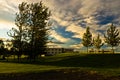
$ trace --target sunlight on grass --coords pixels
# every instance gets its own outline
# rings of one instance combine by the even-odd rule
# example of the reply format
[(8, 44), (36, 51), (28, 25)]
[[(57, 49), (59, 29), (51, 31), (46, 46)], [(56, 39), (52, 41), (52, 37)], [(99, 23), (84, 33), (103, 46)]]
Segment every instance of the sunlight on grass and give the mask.
[(25, 72), (36, 72), (49, 70), (60, 69), (62, 69), (62, 67), (57, 67), (59, 66), (55, 67), (57, 66), (42, 65), (37, 65), (29, 64), (25, 64), (11, 63), (1, 63), (0, 61), (0, 73), (12, 73)]
[(93, 73), (98, 73), (100, 74), (109, 76), (110, 75), (120, 75), (120, 63), (118, 62), (120, 59), (120, 55), (118, 54), (112, 55), (114, 54), (99, 54), (101, 55), (95, 54), (88, 54), (72, 53), (65, 53), (63, 54), (57, 54), (53, 56), (49, 56), (41, 57), (40, 60), (39, 58), (37, 63), (24, 62), (18, 63), (17, 63), (13, 61), (14, 62), (0, 62), (0, 73), (22, 73), (27, 72), (25, 73), (34, 72), (43, 72), (52, 70), (67, 69), (75, 69), (75, 71), (80, 71), (78, 70), (84, 71), (88, 71), (92, 74)]

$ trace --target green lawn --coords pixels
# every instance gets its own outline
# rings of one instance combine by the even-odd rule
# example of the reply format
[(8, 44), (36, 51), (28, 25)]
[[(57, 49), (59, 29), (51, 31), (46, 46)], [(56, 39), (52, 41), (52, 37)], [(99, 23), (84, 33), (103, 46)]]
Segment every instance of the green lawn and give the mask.
[[(32, 72), (38, 72), (43, 71), (52, 70), (59, 69), (59, 67), (55, 66), (46, 65), (42, 65), (28, 64), (14, 63), (5, 63), (1, 62), (0, 65), (0, 73), (22, 73), (27, 72), (25, 73)], [(60, 68), (61, 70), (61, 67)]]
[(120, 54), (98, 54), (100, 55), (96, 54), (88, 54), (72, 53), (67, 53), (63, 54), (59, 54), (52, 56), (41, 57), (37, 62), (30, 63), (30, 62), (20, 60), (22, 61), (18, 63), (17, 63), (13, 61), (10, 61), (6, 62), (1, 60), (0, 65), (0, 73), (22, 73), (26, 72), (24, 73), (35, 72), (43, 72), (52, 70), (67, 69), (74, 69), (76, 71), (86, 71), (98, 73), (103, 75), (112, 76), (110, 75), (115, 76), (119, 76), (120, 74)]

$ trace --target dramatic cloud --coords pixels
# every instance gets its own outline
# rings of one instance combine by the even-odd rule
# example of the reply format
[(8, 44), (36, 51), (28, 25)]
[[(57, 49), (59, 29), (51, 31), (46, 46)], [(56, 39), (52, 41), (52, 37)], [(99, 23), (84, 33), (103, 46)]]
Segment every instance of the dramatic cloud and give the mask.
[(85, 28), (79, 27), (78, 25), (72, 24), (66, 28), (66, 31), (69, 31), (74, 33), (74, 36), (72, 37), (78, 38), (82, 38), (82, 37), (85, 32)]
[[(83, 35), (86, 30), (86, 27), (90, 26), (90, 30), (93, 35), (93, 37), (96, 37), (98, 33), (99, 34), (100, 34), (102, 39), (104, 39), (104, 36), (103, 36), (106, 30), (112, 21), (114, 23), (118, 26), (119, 31), (120, 30), (119, 25), (120, 27), (120, 4), (120, 0), (43, 0), (41, 1), (50, 9), (52, 14), (51, 18), (52, 24), (55, 29), (50, 32), (52, 33), (51, 35), (53, 38), (59, 42), (64, 42), (65, 44), (60, 45), (63, 46), (70, 47), (81, 46), (81, 39)], [(7, 31), (12, 27), (14, 26), (15, 13), (18, 12), (18, 8), (17, 8), (20, 3), (24, 1), (25, 2), (31, 3), (34, 2), (38, 2), (42, 0), (39, 0), (1, 0), (0, 2), (0, 35), (3, 35), (3, 32), (1, 32), (3, 30)]]
[(67, 38), (65, 38), (56, 32), (55, 31), (51, 31), (51, 37), (53, 37), (58, 41), (62, 42), (66, 42), (70, 40)]

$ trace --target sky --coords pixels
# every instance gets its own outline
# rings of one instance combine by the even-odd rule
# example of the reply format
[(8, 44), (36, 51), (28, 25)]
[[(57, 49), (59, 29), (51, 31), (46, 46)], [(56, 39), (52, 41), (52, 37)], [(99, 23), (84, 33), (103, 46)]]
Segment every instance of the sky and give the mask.
[[(52, 14), (50, 20), (52, 22), (52, 26), (51, 27), (55, 29), (51, 30), (51, 37), (53, 37), (53, 43), (51, 43), (60, 47), (79, 48), (79, 49), (81, 48), (82, 50), (83, 46), (81, 43), (81, 41), (82, 37), (86, 30), (86, 27), (90, 26), (90, 30), (94, 38), (98, 35), (96, 34), (100, 34), (101, 39), (104, 40), (104, 36), (105, 32), (110, 24), (113, 23), (117, 26), (117, 27), (120, 32), (120, 0), (43, 0), (42, 1), (44, 5), (47, 7), (48, 7)], [(0, 38), (10, 38), (7, 36), (7, 32), (13, 27), (15, 27), (14, 21), (15, 19), (15, 15), (18, 11), (18, 5), (23, 2), (32, 3), (38, 2), (42, 0), (39, 0), (0, 0)]]

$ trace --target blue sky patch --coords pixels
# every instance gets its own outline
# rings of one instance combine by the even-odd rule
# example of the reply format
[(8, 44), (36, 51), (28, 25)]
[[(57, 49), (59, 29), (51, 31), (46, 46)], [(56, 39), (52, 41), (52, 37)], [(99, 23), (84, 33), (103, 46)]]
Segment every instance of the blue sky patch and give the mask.
[(71, 38), (74, 34), (74, 33), (66, 31), (65, 32), (66, 28), (67, 27), (64, 27), (60, 26), (56, 28), (55, 31), (62, 36), (66, 38)]
[(101, 25), (105, 25), (105, 24), (113, 22), (113, 21), (115, 18), (116, 17), (112, 15), (110, 16), (99, 15), (101, 16), (97, 17), (98, 22), (99, 20), (98, 24)]

